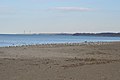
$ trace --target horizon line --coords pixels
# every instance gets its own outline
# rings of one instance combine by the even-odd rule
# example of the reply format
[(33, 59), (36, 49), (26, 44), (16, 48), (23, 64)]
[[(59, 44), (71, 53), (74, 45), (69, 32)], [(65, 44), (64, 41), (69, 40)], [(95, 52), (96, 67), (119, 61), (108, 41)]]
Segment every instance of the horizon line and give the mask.
[(120, 32), (115, 32), (109, 31), (105, 31), (103, 32), (46, 32), (34, 33), (0, 33), (1, 34), (27, 34), (25, 35), (30, 34), (70, 34), (83, 33), (92, 33), (96, 34), (101, 33), (120, 33)]

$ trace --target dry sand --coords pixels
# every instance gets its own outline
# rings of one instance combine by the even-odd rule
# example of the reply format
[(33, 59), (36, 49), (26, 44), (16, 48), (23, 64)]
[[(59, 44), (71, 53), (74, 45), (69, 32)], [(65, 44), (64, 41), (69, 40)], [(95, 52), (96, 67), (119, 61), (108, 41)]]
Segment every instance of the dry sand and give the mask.
[(120, 42), (113, 42), (109, 43), (95, 43), (75, 44), (62, 44), (42, 45), (24, 46), (20, 47), (12, 47), (0, 48), (0, 80), (120, 80)]

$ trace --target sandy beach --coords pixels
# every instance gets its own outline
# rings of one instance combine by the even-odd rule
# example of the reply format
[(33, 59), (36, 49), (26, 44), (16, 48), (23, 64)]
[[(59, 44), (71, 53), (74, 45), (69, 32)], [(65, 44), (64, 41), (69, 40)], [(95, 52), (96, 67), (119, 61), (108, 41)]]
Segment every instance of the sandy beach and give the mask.
[(58, 44), (34, 45), (28, 46), (14, 47), (1, 47), (0, 50), (0, 80), (120, 80), (120, 42), (109, 42), (105, 43), (96, 43), (72, 44)]

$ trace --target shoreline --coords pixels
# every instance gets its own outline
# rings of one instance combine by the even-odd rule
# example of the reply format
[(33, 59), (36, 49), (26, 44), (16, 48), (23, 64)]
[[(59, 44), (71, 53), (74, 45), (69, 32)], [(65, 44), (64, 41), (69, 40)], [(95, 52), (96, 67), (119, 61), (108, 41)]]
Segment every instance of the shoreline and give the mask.
[(52, 43), (38, 44), (34, 44), (28, 45), (30, 44), (26, 45), (28, 44), (24, 45), (22, 45), (16, 46), (18, 45), (8, 46), (0, 46), (0, 48), (4, 48), (15, 47), (22, 47), (35, 46), (45, 46), (58, 45), (69, 45), (67, 46), (72, 45), (92, 45), (90, 44), (94, 45), (95, 44), (100, 45), (105, 44), (114, 43), (118, 42), (119, 44), (120, 41), (101, 41), (93, 42), (89, 41), (85, 41), (83, 42), (78, 42), (74, 43), (76, 42), (70, 43)]

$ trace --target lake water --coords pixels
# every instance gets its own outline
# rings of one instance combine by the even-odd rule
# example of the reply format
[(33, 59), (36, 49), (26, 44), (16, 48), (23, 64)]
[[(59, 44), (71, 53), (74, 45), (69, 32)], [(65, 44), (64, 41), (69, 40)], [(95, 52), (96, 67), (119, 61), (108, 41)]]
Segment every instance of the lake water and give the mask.
[(120, 37), (107, 37), (91, 36), (80, 36), (64, 35), (48, 35), (44, 34), (36, 35), (26, 35), (22, 34), (24, 35), (20, 34), (0, 34), (0, 47), (13, 46), (29, 45), (41, 44), (45, 44), (58, 43), (79, 43), (87, 41), (88, 42), (107, 42), (116, 41), (120, 41)]

